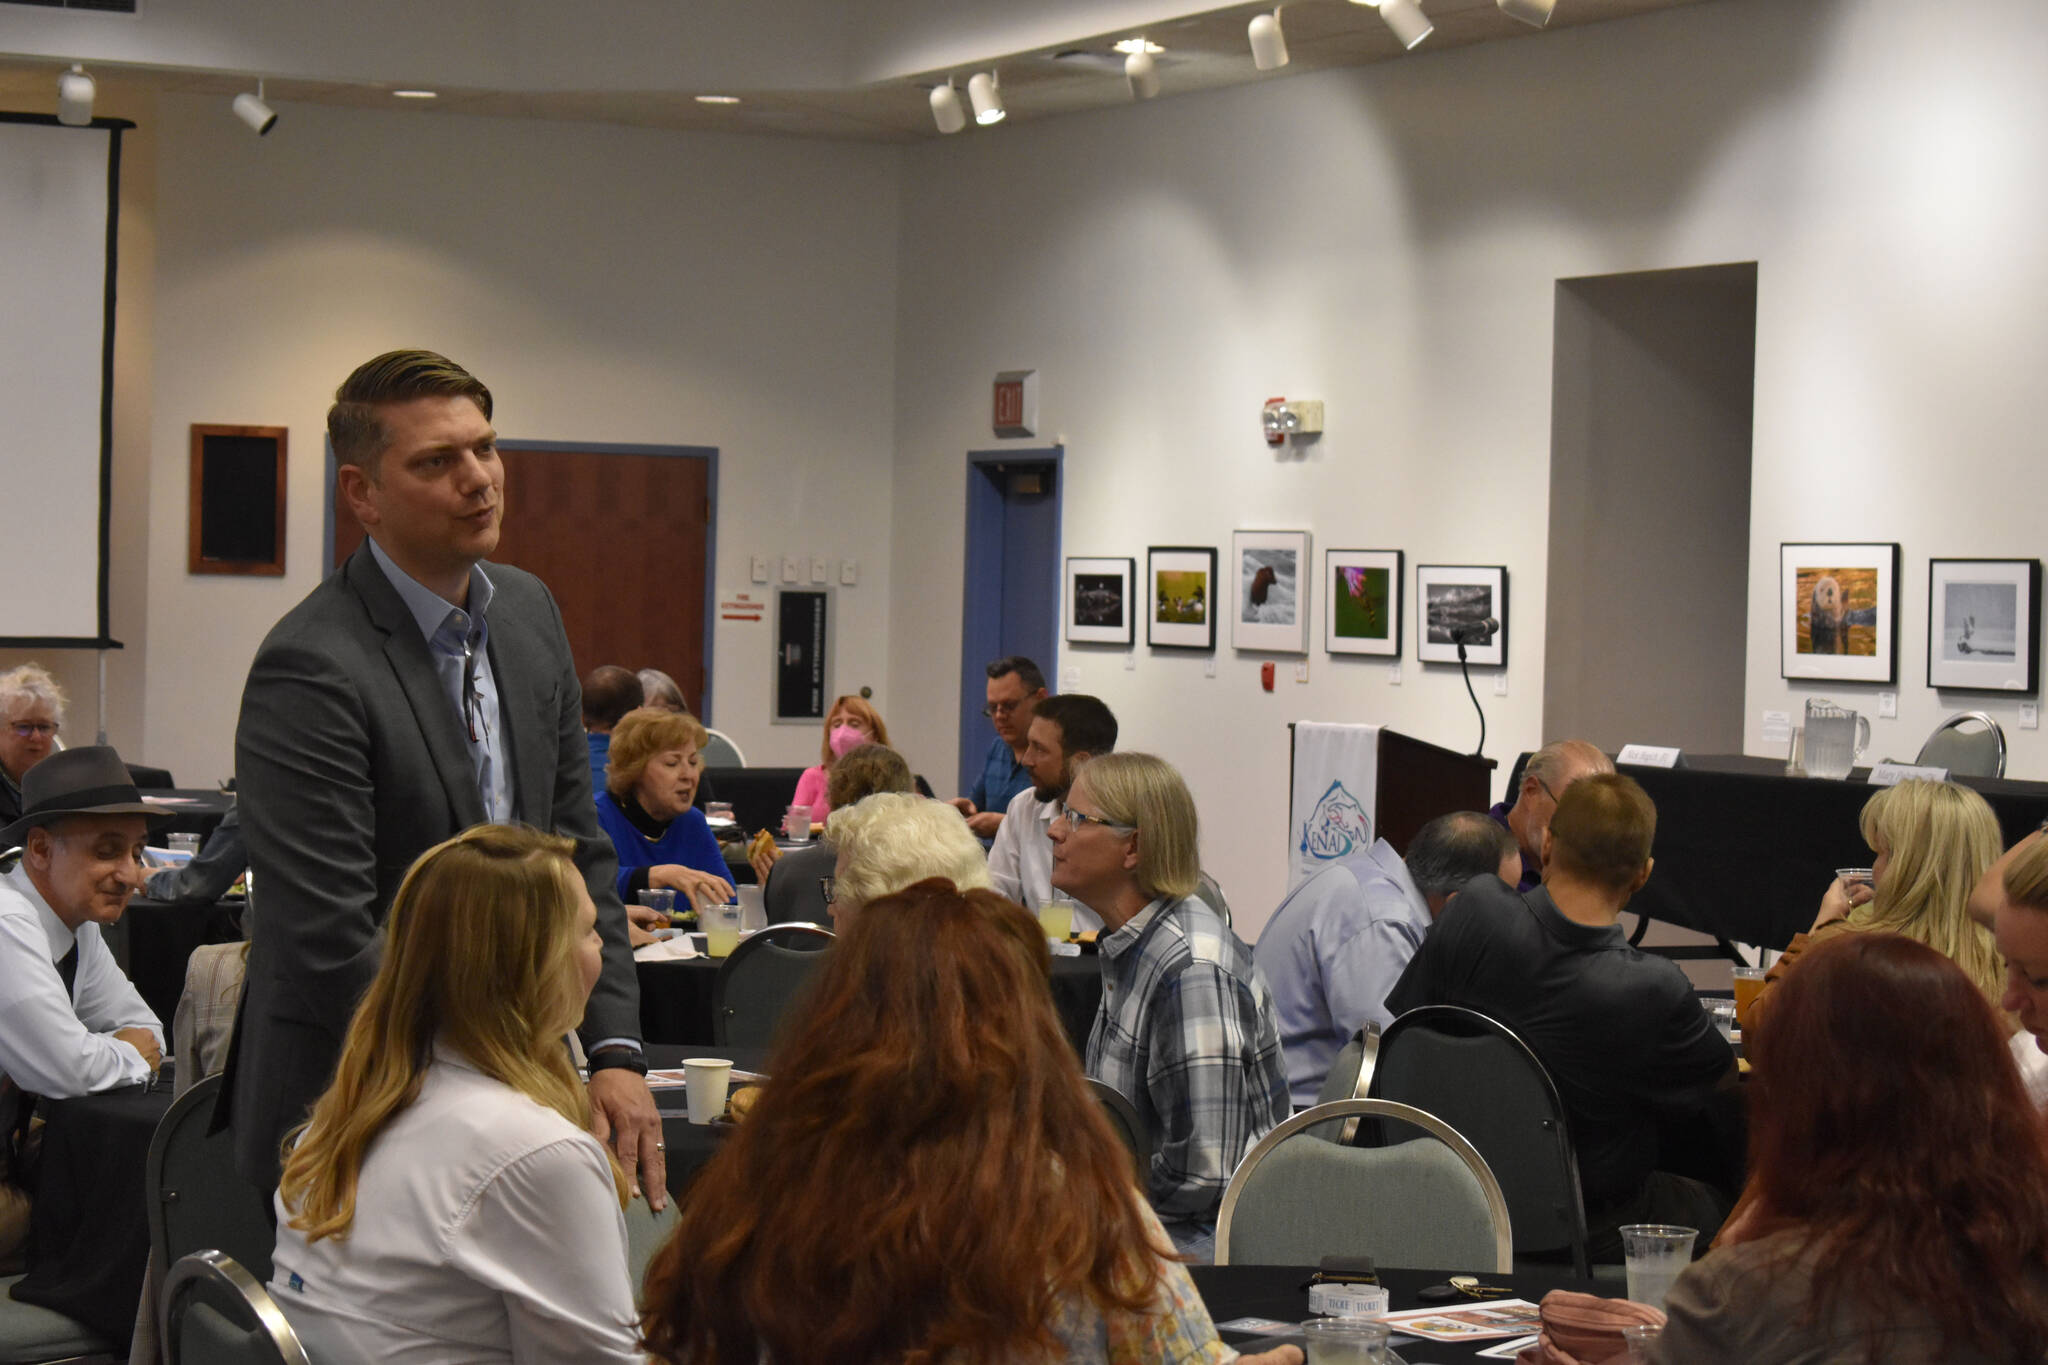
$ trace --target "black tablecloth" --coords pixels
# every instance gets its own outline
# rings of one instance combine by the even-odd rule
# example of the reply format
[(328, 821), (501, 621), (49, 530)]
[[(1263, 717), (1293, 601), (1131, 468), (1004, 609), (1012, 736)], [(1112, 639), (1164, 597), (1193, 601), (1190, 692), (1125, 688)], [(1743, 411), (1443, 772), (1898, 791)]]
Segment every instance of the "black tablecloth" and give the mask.
[[(148, 803), (159, 806), (153, 817), (149, 838), (152, 843), (162, 847), (170, 833), (191, 833), (200, 836), (202, 842), (225, 817), (235, 799), (232, 794), (208, 788), (175, 788), (171, 789), (145, 789), (143, 794)], [(175, 804), (158, 804), (158, 799), (175, 799)]]
[[(1687, 767), (1670, 770), (1631, 766), (1624, 770), (1641, 783), (1658, 807), (1653, 875), (1627, 908), (1656, 919), (1754, 945), (1780, 949), (1809, 926), (1837, 867), (1869, 865), (1873, 854), (1859, 834), (1858, 816), (1875, 791), (1862, 768), (1843, 781), (1785, 776), (1782, 761), (1748, 756), (1685, 756)], [(1958, 778), (1983, 794), (1997, 815), (2008, 846), (2048, 818), (2048, 783)]]
[[(640, 989), (642, 1038), (647, 1042), (709, 1046), (713, 1038), (713, 989), (719, 965), (717, 959), (696, 958), (678, 961), (636, 963)], [(1054, 957), (1051, 982), (1055, 1007), (1077, 1052), (1083, 1055), (1100, 1001), (1101, 987), (1099, 959), (1091, 953), (1076, 958)]]
[(125, 1348), (135, 1323), (149, 1251), (146, 1187), (147, 1153), (157, 1125), (173, 1103), (169, 1068), (158, 1082), (74, 1099), (43, 1102), (39, 1111), (46, 1117), (32, 1212), (27, 1274), (13, 1289), (14, 1298), (65, 1313)]
[(216, 902), (163, 902), (140, 897), (132, 900), (115, 931), (107, 936), (132, 983), (168, 1031), (183, 987), (188, 961), (197, 946), (241, 940), (243, 900), (237, 898)]
[[(1295, 1322), (1310, 1318), (1306, 1288), (1312, 1267), (1232, 1266), (1190, 1266), (1190, 1273), (1214, 1321), (1220, 1323), (1248, 1316)], [(1380, 1270), (1379, 1281), (1389, 1290), (1390, 1312), (1433, 1306), (1448, 1309), (1480, 1306), (1478, 1301), (1464, 1300), (1444, 1305), (1425, 1305), (1415, 1298), (1416, 1291), (1428, 1285), (1444, 1283), (1451, 1273), (1476, 1273), (1484, 1284), (1510, 1287), (1519, 1298), (1538, 1303), (1549, 1289), (1564, 1288), (1616, 1297), (1618, 1287), (1597, 1285), (1590, 1280), (1526, 1273), (1502, 1276), (1470, 1269), (1459, 1271)], [(1421, 1341), (1396, 1349), (1409, 1365), (1476, 1360), (1479, 1351), (1499, 1345), (1502, 1337), (1463, 1345)], [(1241, 1347), (1262, 1338), (1252, 1334), (1222, 1332), (1225, 1342)]]
[[(730, 1129), (722, 1125), (710, 1126), (693, 1125), (688, 1121), (686, 1092), (681, 1089), (655, 1089), (654, 1095), (663, 1123), (668, 1190), (678, 1198), (694, 1176), (719, 1149)], [(685, 1056), (712, 1055), (732, 1061), (736, 1070), (762, 1072), (769, 1051), (766, 1047), (729, 1046), (707, 1054), (704, 1048), (650, 1043), (646, 1047), (646, 1055), (653, 1068), (676, 1068)]]

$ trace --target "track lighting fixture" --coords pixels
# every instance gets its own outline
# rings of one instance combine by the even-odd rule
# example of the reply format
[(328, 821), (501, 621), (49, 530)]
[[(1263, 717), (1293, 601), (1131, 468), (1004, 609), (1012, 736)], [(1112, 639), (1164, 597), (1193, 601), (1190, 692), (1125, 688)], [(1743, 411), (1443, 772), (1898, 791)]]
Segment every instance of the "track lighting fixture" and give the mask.
[(1418, 0), (1377, 0), (1381, 16), (1404, 48), (1412, 50), (1433, 32), (1433, 25), (1422, 10)]
[(949, 135), (961, 131), (966, 125), (966, 118), (957, 93), (950, 79), (944, 84), (933, 88), (930, 93), (930, 108), (939, 133)]
[(81, 64), (73, 64), (69, 71), (61, 74), (58, 80), (58, 120), (63, 125), (76, 127), (89, 126), (97, 87), (94, 78), (85, 72)]
[(1556, 0), (1497, 0), (1499, 9), (1507, 15), (1528, 25), (1539, 28), (1545, 27), (1554, 11)]
[(1005, 113), (996, 76), (993, 72), (977, 72), (970, 77), (968, 84), (969, 99), (975, 112), (976, 123), (986, 126), (1000, 122), (1005, 117)]
[(1147, 100), (1157, 96), (1160, 88), (1155, 62), (1150, 53), (1141, 50), (1130, 54), (1125, 58), (1125, 74), (1133, 99)]
[(232, 102), (232, 110), (246, 125), (260, 137), (267, 134), (277, 122), (277, 116), (264, 98), (264, 83), (259, 80), (259, 90), (255, 93), (244, 92), (237, 95)]
[(1255, 66), (1259, 70), (1272, 70), (1289, 64), (1289, 57), (1280, 21), (1280, 12), (1277, 8), (1270, 14), (1254, 15), (1248, 25), (1248, 37)]

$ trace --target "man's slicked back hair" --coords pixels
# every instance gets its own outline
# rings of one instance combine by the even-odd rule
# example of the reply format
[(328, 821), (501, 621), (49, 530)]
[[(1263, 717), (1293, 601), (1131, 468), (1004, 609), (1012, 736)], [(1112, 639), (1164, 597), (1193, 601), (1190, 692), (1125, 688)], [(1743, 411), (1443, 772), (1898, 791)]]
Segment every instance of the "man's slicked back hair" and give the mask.
[(380, 406), (429, 397), (469, 397), (488, 421), (493, 413), (493, 400), (487, 386), (460, 366), (443, 356), (427, 350), (400, 350), (384, 353), (358, 367), (337, 389), (335, 402), (327, 416), (328, 435), (338, 464), (358, 466), (375, 479), (380, 458), (390, 439), (376, 413)]
[(1083, 694), (1063, 694), (1040, 701), (1034, 709), (1034, 719), (1044, 719), (1058, 727), (1061, 734), (1061, 747), (1064, 754), (1086, 753), (1092, 756), (1100, 756), (1114, 751), (1118, 732), (1117, 722), (1109, 707), (1098, 698)]
[(1404, 861), (1411, 878), (1425, 897), (1456, 892), (1481, 873), (1497, 874), (1502, 863), (1511, 853), (1519, 860), (1519, 846), (1511, 832), (1484, 813), (1467, 811), (1438, 816), (1422, 827), (1410, 844)]

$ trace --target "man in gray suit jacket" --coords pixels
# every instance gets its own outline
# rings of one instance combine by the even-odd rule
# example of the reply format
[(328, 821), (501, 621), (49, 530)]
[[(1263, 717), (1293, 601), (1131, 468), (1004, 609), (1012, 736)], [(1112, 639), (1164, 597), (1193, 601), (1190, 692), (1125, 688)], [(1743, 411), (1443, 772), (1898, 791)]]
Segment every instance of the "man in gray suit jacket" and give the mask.
[(431, 353), (410, 350), (367, 361), (340, 388), (328, 421), (342, 495), (370, 537), (350, 559), (278, 623), (258, 651), (244, 690), (235, 765), (251, 865), (262, 900), (226, 1088), (238, 1168), (265, 1189), (278, 1181), (281, 1141), (328, 1085), (352, 1012), (378, 967), (385, 913), (408, 867), (423, 850), (478, 822), (525, 822), (573, 838), (604, 940), (604, 967), (580, 1031), (590, 1059), (594, 1126), (659, 1209), (667, 1193), (659, 1118), (643, 1076), (636, 980), (611, 844), (596, 824), (578, 680), (555, 600), (535, 576), (483, 559), (497, 545), (504, 492), (487, 388), (457, 365)]

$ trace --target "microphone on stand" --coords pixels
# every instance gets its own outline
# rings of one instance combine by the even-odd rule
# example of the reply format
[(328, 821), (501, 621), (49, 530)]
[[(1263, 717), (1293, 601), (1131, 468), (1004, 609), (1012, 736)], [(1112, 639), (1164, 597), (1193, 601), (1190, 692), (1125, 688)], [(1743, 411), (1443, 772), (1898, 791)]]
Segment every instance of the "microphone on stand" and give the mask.
[(1483, 645), (1489, 643), (1498, 632), (1500, 627), (1497, 619), (1489, 617), (1479, 622), (1465, 624), (1452, 627), (1450, 633), (1452, 643), (1463, 645)]

